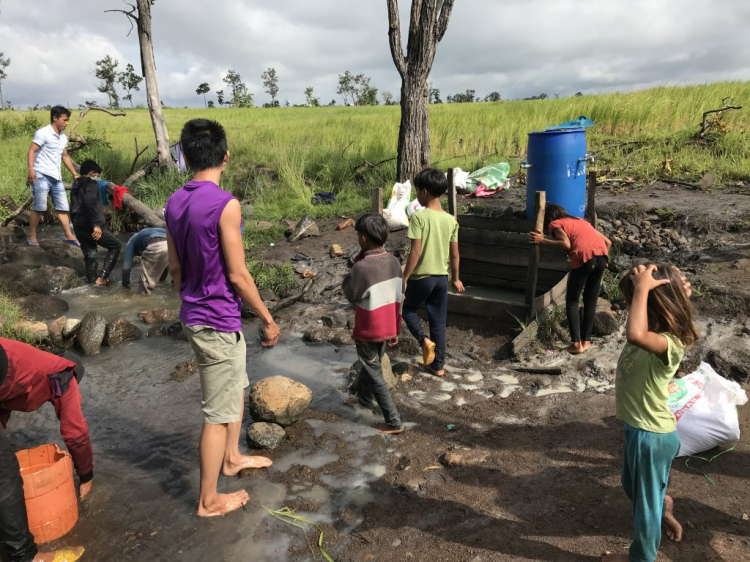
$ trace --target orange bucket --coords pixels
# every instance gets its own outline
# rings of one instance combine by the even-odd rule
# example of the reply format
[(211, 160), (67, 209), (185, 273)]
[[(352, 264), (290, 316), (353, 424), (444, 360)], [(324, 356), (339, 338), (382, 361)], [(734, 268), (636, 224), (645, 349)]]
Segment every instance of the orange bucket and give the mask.
[(70, 531), (78, 520), (78, 506), (73, 477), (73, 465), (71, 456), (56, 445), (48, 444), (32, 449), (27, 449), (16, 452), (23, 480), (25, 500), (30, 530), (38, 544), (56, 540)]

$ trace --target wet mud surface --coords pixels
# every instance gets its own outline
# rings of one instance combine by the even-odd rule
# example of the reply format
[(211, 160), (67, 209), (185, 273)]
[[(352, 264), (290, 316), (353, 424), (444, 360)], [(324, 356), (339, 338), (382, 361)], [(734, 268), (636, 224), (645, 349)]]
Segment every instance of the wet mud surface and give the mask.
[[(204, 521), (195, 515), (198, 493), (198, 443), (201, 421), (198, 373), (185, 372), (181, 383), (170, 376), (177, 364), (193, 357), (187, 343), (167, 337), (146, 338), (86, 359), (87, 374), (82, 386), (84, 413), (90, 426), (96, 463), (93, 495), (82, 504), (79, 524), (56, 545), (85, 544), (86, 560), (289, 561), (322, 560), (309, 547), (301, 531), (272, 518), (264, 508), (288, 507), (321, 526), (324, 548), (337, 562), (382, 561), (596, 561), (603, 550), (624, 551), (630, 542), (631, 507), (620, 486), (622, 430), (614, 415), (613, 367), (624, 342), (622, 332), (595, 341), (594, 351), (575, 358), (541, 345), (514, 361), (503, 351), (507, 336), (484, 337), (449, 327), (447, 375), (443, 380), (415, 371), (393, 393), (408, 430), (401, 436), (382, 436), (368, 428), (381, 414), (342, 404), (347, 373), (356, 356), (352, 345), (306, 344), (301, 337), (306, 327), (323, 324), (334, 312), (349, 310), (334, 288), (312, 302), (295, 304), (278, 314), (283, 336), (277, 348), (261, 351), (254, 322), (245, 321), (250, 381), (281, 374), (309, 385), (316, 397), (305, 419), (290, 427), (280, 448), (267, 453), (275, 466), (219, 481), (222, 492), (248, 488), (252, 499), (246, 510)], [(734, 450), (709, 461), (676, 459), (668, 487), (686, 534), (679, 545), (663, 540), (659, 562), (750, 561), (750, 405), (738, 408), (743, 438)], [(695, 230), (680, 217), (691, 247), (668, 253), (704, 291), (695, 300), (703, 343), (684, 361), (684, 372), (728, 345), (750, 349), (745, 292), (750, 285), (748, 234), (727, 226)], [(166, 286), (152, 299), (129, 296), (113, 286), (97, 293), (85, 288), (63, 293), (71, 318), (93, 308), (109, 319), (122, 315), (147, 330), (136, 318), (139, 308), (177, 307), (176, 295)], [(315, 263), (337, 272), (344, 264), (328, 257), (327, 244), (340, 243), (345, 252), (356, 245), (353, 229), (337, 232), (332, 221), (321, 223), (321, 236), (291, 245), (282, 240), (258, 253), (269, 262), (286, 262), (300, 251), (314, 257)], [(16, 449), (62, 441), (51, 406), (37, 413), (12, 415), (8, 431)], [(645, 217), (652, 213), (642, 200), (657, 198), (638, 192), (601, 195), (601, 216), (634, 208)], [(400, 344), (391, 354), (393, 362), (417, 363), (417, 347), (405, 331)], [(562, 376), (523, 374), (511, 369), (518, 363), (563, 367)], [(737, 225), (750, 210), (746, 195), (725, 194)], [(684, 193), (676, 190), (657, 208), (672, 207), (679, 215)], [(686, 206), (712, 205), (712, 193), (699, 193)], [(392, 235), (388, 249), (399, 250), (404, 232)], [(500, 211), (509, 204), (500, 198), (483, 206)], [(446, 463), (446, 452), (465, 457), (465, 463)], [(709, 460), (724, 448), (702, 455)], [(716, 218), (727, 214), (715, 204)], [(318, 531), (307, 533), (313, 545)], [(242, 429), (241, 450), (247, 450)]]

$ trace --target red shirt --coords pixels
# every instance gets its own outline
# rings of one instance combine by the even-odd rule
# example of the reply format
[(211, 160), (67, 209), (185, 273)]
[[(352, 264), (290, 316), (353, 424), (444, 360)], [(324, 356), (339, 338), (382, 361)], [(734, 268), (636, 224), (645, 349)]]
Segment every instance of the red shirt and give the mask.
[(604, 239), (596, 229), (586, 220), (575, 218), (563, 218), (551, 222), (548, 228), (549, 234), (552, 235), (555, 229), (562, 229), (570, 240), (571, 247), (568, 253), (570, 258), (571, 265), (571, 269), (579, 268), (592, 258), (598, 256), (608, 256), (608, 250)]
[(46, 402), (51, 402), (60, 421), (61, 434), (72, 457), (76, 470), (82, 482), (90, 480), (93, 473), (93, 456), (88, 427), (81, 409), (81, 398), (76, 379), (72, 378), (66, 392), (58, 396), (48, 376), (64, 371), (72, 371), (76, 364), (56, 355), (39, 350), (27, 344), (0, 337), (0, 344), (7, 354), (8, 362), (7, 374), (5, 380), (0, 386), (0, 423), (6, 427), (12, 411), (30, 412), (38, 409)]

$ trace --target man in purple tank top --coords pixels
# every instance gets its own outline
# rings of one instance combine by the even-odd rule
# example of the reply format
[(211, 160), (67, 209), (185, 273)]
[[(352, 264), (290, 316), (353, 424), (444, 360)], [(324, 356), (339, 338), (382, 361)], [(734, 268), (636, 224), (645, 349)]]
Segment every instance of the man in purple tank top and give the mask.
[(272, 465), (270, 458), (240, 455), (238, 444), (244, 407), (244, 390), (249, 384), (246, 369), (246, 348), (240, 317), (240, 307), (243, 300), (264, 323), (265, 339), (261, 345), (272, 346), (278, 341), (279, 329), (261, 298), (253, 279), (246, 267), (241, 232), (241, 213), (239, 201), (218, 186), (229, 156), (225, 131), (218, 122), (195, 118), (184, 125), (180, 141), (185, 158), (195, 177), (168, 199), (165, 209), (170, 272), (182, 300), (179, 320), (196, 356), (202, 389), (202, 408), (204, 419), (200, 443), (200, 497), (197, 514), (204, 517), (222, 515), (244, 506), (249, 500), (249, 495), (243, 490), (230, 494), (218, 494), (217, 487), (220, 470), (225, 476), (233, 476), (244, 468), (260, 468)]

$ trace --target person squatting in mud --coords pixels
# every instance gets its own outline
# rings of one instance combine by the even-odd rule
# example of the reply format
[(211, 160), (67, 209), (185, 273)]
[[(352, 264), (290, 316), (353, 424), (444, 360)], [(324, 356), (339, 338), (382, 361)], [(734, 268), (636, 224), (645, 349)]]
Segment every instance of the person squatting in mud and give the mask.
[(180, 143), (188, 165), (194, 174), (193, 179), (169, 197), (165, 207), (169, 270), (181, 298), (180, 321), (197, 360), (202, 392), (203, 425), (200, 441), (200, 494), (197, 514), (204, 517), (222, 515), (244, 506), (250, 500), (246, 490), (220, 495), (217, 489), (219, 473), (232, 477), (243, 469), (271, 466), (271, 460), (264, 457), (241, 455), (238, 445), (244, 407), (245, 389), (249, 384), (246, 368), (246, 348), (240, 316), (241, 302), (245, 302), (263, 322), (263, 346), (275, 346), (279, 336), (279, 329), (261, 298), (252, 276), (247, 270), (241, 232), (241, 211), (239, 201), (219, 186), (229, 155), (224, 128), (217, 122), (204, 119), (195, 119), (186, 123), (181, 134)]
[(383, 377), (381, 361), (386, 349), (386, 341), (392, 346), (397, 345), (401, 324), (401, 309), (403, 277), (399, 261), (383, 248), (389, 233), (387, 222), (381, 214), (365, 214), (356, 221), (355, 228), (361, 251), (354, 259), (350, 270), (343, 279), (342, 290), (348, 301), (356, 305), (353, 335), (356, 342), (357, 354), (362, 366), (357, 379), (356, 396), (344, 401), (351, 405), (357, 404), (370, 409), (374, 398), (383, 413), (386, 423), (374, 426), (381, 432), (392, 434), (403, 433), (403, 427), (398, 411)]
[(693, 309), (689, 299), (691, 293), (690, 286), (677, 269), (668, 265), (648, 263), (637, 267), (622, 277), (619, 287), (630, 308), (626, 328), (627, 341), (618, 360), (615, 384), (616, 416), (622, 422), (625, 440), (622, 473), (622, 487), (633, 504), (633, 539), (628, 554), (606, 552), (602, 556), (602, 562), (654, 562), (660, 545), (662, 524), (669, 539), (677, 542), (681, 541), (683, 529), (673, 514), (673, 500), (666, 493), (671, 465), (680, 448), (675, 417), (668, 408), (668, 386), (679, 367), (685, 348), (695, 343), (699, 336), (693, 320)]
[[(544, 231), (549, 233), (553, 238), (546, 238), (543, 232), (533, 231), (529, 233), (529, 243), (542, 245), (568, 253), (570, 260), (570, 272), (568, 278), (566, 293), (566, 314), (571, 337), (571, 345), (565, 350), (573, 355), (582, 353), (590, 348), (597, 302), (603, 274), (608, 265), (608, 253), (612, 243), (606, 236), (597, 230), (586, 220), (570, 216), (562, 206), (547, 203), (544, 218)], [(579, 303), (583, 292), (583, 326), (579, 310)]]
[(164, 280), (168, 272), (168, 250), (166, 236), (166, 230), (162, 228), (146, 228), (133, 235), (128, 242), (122, 264), (122, 284), (124, 288), (130, 288), (132, 264), (135, 256), (141, 256), (141, 271), (137, 291), (150, 294), (159, 282)]
[[(445, 174), (435, 168), (427, 168), (414, 177), (418, 201), (425, 209), (412, 215), (406, 236), (411, 240), (410, 253), (403, 273), (405, 294), (402, 312), (404, 321), (410, 332), (417, 340), (423, 351), (423, 365), (434, 375), (444, 377), (448, 291), (448, 278), (449, 272), (454, 289), (461, 294), (465, 290), (459, 276), (458, 223), (454, 217), (442, 209), (439, 198), (447, 192), (448, 183)], [(425, 336), (417, 310), (424, 303), (428, 318), (430, 337)]]
[(91, 492), (93, 481), (93, 455), (88, 426), (82, 412), (79, 385), (84, 373), (84, 368), (79, 358), (68, 352), (61, 356), (39, 350), (30, 345), (13, 340), (0, 338), (0, 423), (6, 428), (13, 411), (26, 412), (37, 411), (46, 401), (51, 403), (60, 422), (60, 431), (71, 456), (80, 481), (80, 496), (82, 500)]
[[(84, 259), (87, 282), (99, 286), (108, 284), (110, 275), (115, 266), (121, 250), (121, 243), (107, 228), (101, 200), (98, 179), (102, 171), (101, 167), (93, 160), (85, 160), (80, 167), (81, 175), (73, 182), (71, 193), (71, 216), (74, 228), (79, 240)], [(98, 266), (98, 245), (108, 249), (101, 270)]]

